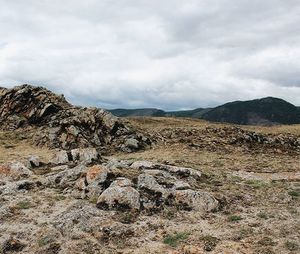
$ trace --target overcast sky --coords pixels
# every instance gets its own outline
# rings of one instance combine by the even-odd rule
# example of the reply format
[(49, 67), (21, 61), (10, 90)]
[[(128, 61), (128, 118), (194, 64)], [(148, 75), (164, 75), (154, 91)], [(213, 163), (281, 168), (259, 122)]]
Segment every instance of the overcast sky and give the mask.
[(300, 0), (99, 0), (0, 0), (0, 86), (10, 87), (17, 84), (29, 83), (35, 85), (42, 85), (56, 92), (63, 93), (72, 103), (84, 105), (94, 105), (106, 108), (118, 108), (156, 107), (170, 110), (212, 106), (235, 100), (243, 100), (269, 96), (280, 97), (300, 106)]

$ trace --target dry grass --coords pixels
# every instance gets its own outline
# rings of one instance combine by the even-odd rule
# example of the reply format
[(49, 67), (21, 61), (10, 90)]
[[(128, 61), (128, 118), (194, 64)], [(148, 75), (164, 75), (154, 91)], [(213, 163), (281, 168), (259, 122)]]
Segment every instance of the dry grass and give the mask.
[[(175, 127), (176, 128), (184, 128), (188, 129), (190, 128), (201, 129), (205, 129), (206, 127), (210, 127), (221, 128), (227, 126), (232, 126), (231, 124), (221, 123), (215, 123), (200, 119), (182, 118), (153, 117), (130, 117), (125, 119), (134, 126), (141, 129), (146, 129), (150, 130), (157, 131), (163, 128)], [(263, 126), (257, 126), (233, 125), (247, 130), (254, 131), (260, 133), (269, 134), (289, 134), (300, 135), (300, 124), (296, 125), (280, 125), (267, 127)]]
[(29, 155), (36, 155), (40, 156), (42, 160), (47, 161), (51, 158), (53, 152), (48, 150), (49, 149), (37, 147), (30, 144), (30, 140), (27, 140), (23, 134), (16, 132), (6, 132), (0, 131), (0, 163), (3, 163), (14, 160), (19, 160), (28, 156)]

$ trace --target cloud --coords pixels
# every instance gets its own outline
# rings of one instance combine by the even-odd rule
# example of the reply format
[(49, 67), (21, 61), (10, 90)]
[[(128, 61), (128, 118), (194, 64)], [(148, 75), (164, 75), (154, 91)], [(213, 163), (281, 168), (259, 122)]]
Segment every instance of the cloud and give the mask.
[(75, 104), (92, 105), (109, 108), (122, 107), (159, 107), (165, 109), (191, 108), (217, 105), (228, 101), (249, 99), (266, 96), (278, 96), (300, 106), (300, 89), (300, 35), (299, 31), (300, 15), (300, 3), (296, 0), (255, 0), (251, 1), (241, 0), (189, 0), (185, 1), (177, 0), (154, 1), (142, 0), (88, 0), (84, 1), (74, 0), (12, 1), (0, 0), (0, 86), (11, 86), (22, 83), (29, 83), (46, 86), (56, 92), (63, 93)]

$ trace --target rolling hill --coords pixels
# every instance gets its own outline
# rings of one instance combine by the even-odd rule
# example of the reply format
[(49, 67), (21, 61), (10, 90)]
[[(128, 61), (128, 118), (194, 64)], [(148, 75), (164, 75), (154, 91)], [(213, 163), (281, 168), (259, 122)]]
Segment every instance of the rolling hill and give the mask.
[(265, 98), (247, 101), (237, 101), (228, 103), (217, 107), (204, 114), (202, 118), (206, 120), (218, 122), (223, 122), (239, 124), (246, 125), (265, 125), (288, 124), (295, 124), (300, 123), (300, 110), (296, 106), (281, 99), (272, 97), (267, 97)]
[(193, 110), (177, 111), (171, 111), (169, 112), (154, 108), (134, 109), (120, 109), (108, 110), (113, 114), (120, 117), (136, 117), (145, 116), (168, 117), (182, 117), (203, 119), (216, 122), (224, 122), (245, 125), (265, 125), (288, 124), (296, 124), (300, 123), (300, 107), (297, 107), (283, 99), (271, 97), (266, 97), (266, 98), (244, 101), (236, 101), (224, 104), (214, 108), (198, 108)]

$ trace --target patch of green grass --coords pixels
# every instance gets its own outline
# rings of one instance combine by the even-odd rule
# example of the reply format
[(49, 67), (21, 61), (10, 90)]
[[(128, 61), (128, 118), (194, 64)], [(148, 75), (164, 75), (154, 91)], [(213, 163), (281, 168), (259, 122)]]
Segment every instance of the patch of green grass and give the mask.
[(296, 191), (292, 190), (288, 192), (289, 195), (293, 197), (297, 197), (296, 198), (300, 196), (300, 193)]
[(38, 243), (39, 247), (45, 246), (46, 245), (52, 242), (54, 240), (49, 236), (45, 236), (41, 238), (38, 240)]
[(89, 199), (89, 200), (91, 203), (96, 204), (97, 203), (98, 197), (96, 196), (91, 196)]
[(264, 188), (268, 187), (268, 184), (262, 181), (258, 180), (246, 180), (245, 183), (246, 185), (250, 185), (252, 188), (257, 189)]
[(257, 214), (258, 217), (264, 219), (268, 219), (269, 217), (266, 213), (262, 212), (261, 212)]
[(57, 201), (61, 201), (66, 199), (66, 197), (62, 195), (57, 195), (53, 198)]
[(224, 162), (221, 160), (217, 160), (213, 161), (214, 168), (215, 167), (223, 167), (224, 166)]
[(178, 246), (179, 243), (185, 240), (189, 237), (190, 233), (184, 232), (181, 232), (177, 233), (173, 235), (168, 235), (164, 238), (163, 243), (166, 244), (171, 245), (169, 246), (174, 247)]
[(121, 214), (120, 218), (120, 222), (121, 222), (125, 224), (129, 224), (134, 222), (137, 217), (137, 214), (133, 213), (135, 212), (127, 211), (129, 212), (125, 212)]
[(19, 209), (28, 209), (32, 207), (32, 205), (30, 201), (26, 200), (25, 201), (21, 201), (17, 203), (16, 207)]
[(294, 241), (286, 241), (285, 244), (286, 249), (288, 249), (290, 251), (295, 251), (300, 250), (300, 248), (299, 243), (298, 243)]
[(237, 222), (242, 220), (242, 217), (238, 215), (233, 215), (229, 216), (228, 220), (231, 222)]
[(242, 228), (238, 231), (234, 237), (234, 240), (238, 240), (239, 241), (246, 238), (247, 237), (251, 236), (253, 234), (254, 230), (252, 228), (248, 227), (244, 227)]

